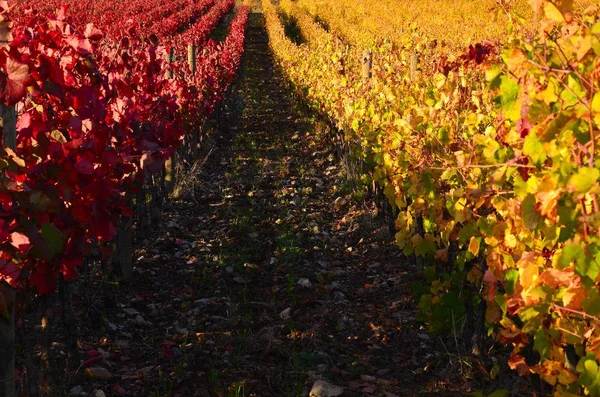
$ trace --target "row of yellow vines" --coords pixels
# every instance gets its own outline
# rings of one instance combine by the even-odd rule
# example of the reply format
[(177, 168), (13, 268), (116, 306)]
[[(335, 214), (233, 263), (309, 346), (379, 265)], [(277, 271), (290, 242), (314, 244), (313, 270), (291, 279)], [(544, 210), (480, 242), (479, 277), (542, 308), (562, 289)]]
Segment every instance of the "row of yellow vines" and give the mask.
[[(487, 46), (473, 46), (468, 54), (447, 58), (440, 55), (422, 34), (407, 38), (399, 48), (387, 42), (374, 49), (372, 79), (362, 81), (358, 51), (318, 26), (310, 16), (288, 0), (281, 0), (281, 12), (293, 16), (308, 42), (299, 46), (287, 37), (276, 7), (267, 0), (263, 2), (271, 46), (283, 70), (309, 103), (331, 118), (372, 168), (372, 176), (385, 190), (387, 198), (398, 210), (396, 241), (403, 252), (426, 258), (426, 274), (431, 284), (420, 293), (420, 307), (433, 331), (442, 332), (458, 324), (464, 299), (484, 299), (487, 304), (486, 319), (491, 333), (499, 340), (514, 347), (509, 364), (523, 375), (535, 373), (554, 386), (556, 395), (600, 395), (600, 210), (598, 202), (600, 167), (599, 146), (600, 102), (600, 13), (596, 5), (580, 13), (559, 9), (549, 2), (539, 1), (540, 30), (521, 34), (517, 29), (509, 29), (505, 45), (497, 50)], [(416, 48), (420, 49), (419, 74), (410, 78), (410, 59)], [(482, 287), (482, 296), (467, 295), (465, 283)], [(531, 346), (536, 353), (533, 360), (522, 352)]]

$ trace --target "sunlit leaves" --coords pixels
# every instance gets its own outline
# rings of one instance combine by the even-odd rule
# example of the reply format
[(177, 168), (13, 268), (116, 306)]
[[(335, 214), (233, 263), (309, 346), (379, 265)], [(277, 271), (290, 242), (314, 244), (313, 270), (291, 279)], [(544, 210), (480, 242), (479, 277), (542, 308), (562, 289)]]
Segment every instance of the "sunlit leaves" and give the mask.
[[(165, 79), (164, 47), (133, 39), (112, 40), (91, 24), (76, 26), (63, 6), (58, 12), (32, 14), (30, 24), (37, 27), (34, 34), (21, 25), (8, 51), (0, 48), (0, 99), (7, 107), (19, 103), (20, 113), (16, 124), (18, 144), (16, 149), (0, 149), (0, 170), (4, 179), (0, 194), (0, 278), (14, 286), (33, 287), (41, 294), (54, 292), (59, 272), (66, 278), (76, 277), (91, 241), (97, 241), (103, 251), (115, 235), (119, 214), (129, 214), (127, 195), (131, 194), (135, 183), (145, 180), (145, 171), (160, 172), (165, 159), (176, 149), (185, 133), (185, 126), (211, 113), (233, 80), (243, 54), (248, 7), (242, 6), (231, 23), (228, 35), (221, 44), (209, 43), (199, 60), (197, 76), (192, 76), (186, 64), (172, 64), (173, 79)], [(142, 167), (142, 153), (153, 158), (154, 167)], [(8, 35), (0, 30), (0, 40)]]
[(506, 117), (513, 121), (519, 120), (521, 113), (521, 103), (519, 100), (520, 88), (517, 82), (515, 82), (512, 78), (502, 75), (499, 90), (499, 102), (501, 107), (505, 112)]
[[(560, 9), (555, 5), (548, 1), (545, 1), (543, 5), (543, 9), (546, 17), (551, 20), (557, 22), (563, 22), (566, 20), (565, 19)], [(570, 8), (572, 9), (572, 0), (570, 0), (571, 6)], [(559, 0), (560, 3), (564, 2), (564, 0)]]
[[(412, 37), (394, 54), (382, 47), (375, 52), (372, 82), (363, 84), (358, 53), (348, 53), (343, 85), (332, 59), (339, 59), (333, 50), (343, 45), (326, 33), (309, 35), (311, 44), (298, 46), (287, 40), (271, 2), (264, 1), (272, 49), (290, 80), (299, 87), (306, 100), (344, 130), (349, 142), (360, 142), (355, 148), (357, 157), (377, 166), (372, 174), (398, 212), (396, 242), (405, 254), (421, 255), (436, 264), (425, 271), (427, 281), (419, 295), (422, 320), (434, 331), (448, 330), (448, 309), (466, 305), (463, 297), (456, 293), (462, 283), (484, 284), (488, 320), (499, 321), (498, 340), (515, 346), (510, 365), (522, 375), (537, 374), (551, 384), (568, 385), (575, 383), (579, 375), (565, 362), (564, 351), (568, 344), (590, 342), (599, 331), (586, 315), (600, 312), (600, 297), (597, 291), (600, 274), (600, 217), (598, 205), (600, 99), (596, 55), (600, 50), (598, 11), (586, 11), (587, 16), (573, 15), (572, 1), (535, 1), (543, 29), (523, 35), (515, 24), (508, 31), (507, 43), (485, 67), (477, 68), (471, 63), (452, 63), (448, 58), (461, 59), (461, 54), (453, 52), (446, 58), (435, 51), (424, 50), (425, 37)], [(415, 48), (419, 48), (419, 63), (436, 65), (430, 72), (420, 69), (418, 78), (412, 80), (407, 67)], [(518, 350), (531, 341), (543, 359), (528, 366)], [(394, 101), (387, 102), (382, 92), (393, 92)], [(448, 273), (434, 271), (439, 268), (448, 269)], [(477, 268), (481, 262), (486, 271)]]
[(27, 86), (30, 80), (29, 70), (28, 66), (14, 59), (10, 56), (4, 55), (4, 65), (0, 65), (0, 102), (7, 107), (11, 107), (21, 100), (25, 94)]
[(541, 167), (546, 160), (547, 156), (545, 149), (539, 138), (535, 133), (531, 133), (525, 138), (523, 148), (523, 153), (528, 156), (537, 167)]
[(585, 254), (583, 245), (579, 243), (566, 243), (562, 249), (562, 253), (558, 262), (559, 270), (568, 267), (574, 260), (581, 261), (585, 261)]
[(538, 226), (538, 224), (541, 220), (540, 217), (536, 211), (536, 201), (533, 195), (529, 194), (523, 201), (521, 205), (521, 209), (522, 211), (521, 215), (524, 223), (527, 228), (531, 230), (535, 230)]
[(580, 372), (579, 383), (584, 386), (585, 386), (591, 395), (596, 396), (600, 395), (600, 376), (599, 367), (595, 357), (592, 355), (588, 355), (590, 356), (582, 357), (578, 364), (576, 369), (579, 374)]
[(12, 245), (16, 248), (23, 253), (27, 252), (31, 246), (31, 242), (27, 236), (21, 233), (17, 232), (13, 232), (10, 236), (11, 242)]
[(556, 385), (559, 384), (564, 385), (568, 385), (577, 381), (577, 375), (565, 368), (561, 361), (553, 360), (546, 360), (543, 365), (541, 365), (539, 369), (539, 373), (543, 380), (547, 382), (552, 385)]
[(551, 348), (552, 348), (552, 344), (549, 339), (545, 330), (543, 329), (539, 329), (534, 332), (534, 346), (536, 350), (540, 354), (543, 359), (547, 358), (550, 354)]
[(591, 104), (591, 110), (593, 113), (597, 113), (600, 114), (600, 92), (596, 92), (593, 97)]
[(577, 173), (572, 175), (569, 179), (567, 184), (567, 188), (571, 191), (578, 193), (587, 193), (596, 183), (600, 177), (600, 172), (597, 168), (583, 167), (578, 169)]

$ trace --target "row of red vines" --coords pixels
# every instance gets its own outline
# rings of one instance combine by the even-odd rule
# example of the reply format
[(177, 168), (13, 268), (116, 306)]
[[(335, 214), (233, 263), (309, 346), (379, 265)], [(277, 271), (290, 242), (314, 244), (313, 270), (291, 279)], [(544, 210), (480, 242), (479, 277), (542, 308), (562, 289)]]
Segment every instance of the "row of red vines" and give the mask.
[[(97, 20), (92, 22), (103, 27), (107, 35), (112, 38), (121, 37), (125, 27), (132, 31), (137, 30), (141, 32), (147, 32), (151, 30), (153, 26), (158, 25), (162, 19), (172, 19), (174, 15), (178, 14), (197, 1), (195, 0), (181, 0), (165, 2), (158, 1), (148, 2), (145, 0), (134, 0), (134, 3), (123, 9), (123, 4), (104, 10)], [(145, 15), (141, 19), (140, 15)], [(117, 23), (114, 21), (122, 21)]]
[(178, 35), (187, 30), (190, 26), (210, 9), (215, 4), (215, 0), (201, 0), (197, 2), (191, 3), (181, 11), (150, 25), (148, 30), (140, 26), (135, 32), (144, 38), (151, 34), (154, 34), (160, 38), (174, 36)]
[(188, 44), (203, 45), (208, 39), (210, 34), (214, 29), (222, 18), (235, 6), (235, 0), (218, 0), (214, 7), (213, 7), (200, 19), (180, 36), (173, 37), (170, 43), (180, 49)]
[(40, 4), (36, 2), (16, 2), (11, 8), (11, 16), (20, 26), (21, 19), (27, 17), (27, 10), (32, 9), (42, 14), (48, 14), (60, 9), (69, 14), (74, 20), (92, 23), (96, 26), (102, 26), (103, 33), (108, 37), (114, 38), (122, 36), (123, 32), (132, 28), (137, 28), (147, 32), (155, 24), (163, 19), (169, 18), (194, 5), (198, 0), (177, 0), (166, 3), (160, 0), (133, 0), (125, 2), (110, 2), (67, 0), (47, 0)]
[[(210, 113), (226, 91), (238, 68), (243, 50), (248, 7), (240, 7), (223, 44), (208, 43), (198, 58), (198, 72), (192, 79), (186, 65), (177, 63), (167, 67), (165, 50), (147, 43), (125, 39), (115, 42), (102, 40), (102, 33), (90, 24), (82, 32), (73, 28), (73, 21), (63, 13), (49, 18), (33, 13), (4, 48), (0, 48), (0, 102), (9, 107), (16, 106), (19, 112), (16, 149), (0, 149), (0, 171), (3, 175), (0, 187), (0, 279), (16, 287), (34, 286), (40, 294), (53, 292), (59, 273), (67, 279), (76, 277), (78, 268), (96, 240), (103, 249), (115, 235), (119, 216), (132, 214), (127, 200), (145, 175), (162, 171), (165, 159), (171, 156), (185, 134), (184, 125)], [(0, 24), (8, 27), (8, 7), (0, 1)], [(172, 80), (164, 77), (168, 67), (175, 71)]]
[[(197, 98), (200, 102), (195, 105), (195, 107), (204, 111), (205, 116), (210, 115), (215, 109), (217, 105), (221, 100), (230, 86), (240, 65), (244, 47), (245, 37), (245, 32), (248, 20), (249, 8), (245, 5), (238, 13), (231, 23), (228, 35), (224, 41), (220, 43), (209, 41), (204, 48), (198, 59), (197, 66), (197, 71), (193, 79), (193, 86), (202, 87)], [(227, 0), (223, 1), (233, 3), (233, 1)]]

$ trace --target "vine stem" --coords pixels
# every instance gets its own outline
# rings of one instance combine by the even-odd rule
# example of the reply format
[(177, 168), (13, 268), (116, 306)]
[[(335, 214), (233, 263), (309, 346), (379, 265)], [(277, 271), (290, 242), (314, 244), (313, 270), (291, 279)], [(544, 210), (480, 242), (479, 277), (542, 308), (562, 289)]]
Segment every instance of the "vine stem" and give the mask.
[(530, 59), (527, 59), (527, 62), (532, 64), (537, 67), (547, 72), (554, 72), (568, 74), (573, 72), (571, 71), (573, 70), (552, 68), (538, 63)]
[(533, 169), (537, 169), (537, 167), (533, 165), (526, 164), (506, 163), (501, 163), (497, 164), (470, 164), (457, 167), (427, 167), (428, 169), (437, 170), (446, 170), (450, 169), (457, 170), (464, 168), (499, 168), (505, 166), (509, 167), (524, 168)]
[[(588, 160), (588, 166), (592, 168), (594, 167), (595, 147), (595, 140), (594, 127), (592, 121), (593, 116), (591, 107), (590, 105), (589, 112), (588, 124), (590, 139), (590, 149), (587, 156)], [(596, 192), (591, 194), (595, 214), (600, 211)], [(593, 85), (592, 84), (589, 94), (589, 103), (592, 104), (593, 98), (595, 94)], [(597, 69), (592, 72), (592, 81), (598, 81), (595, 79), (598, 73)], [(600, 227), (597, 232), (600, 237)]]
[[(583, 220), (583, 231), (584, 235), (583, 236), (583, 240), (586, 241), (588, 240), (589, 230), (588, 224), (586, 220), (586, 218), (584, 215)], [(586, 206), (585, 199), (580, 199), (580, 203), (582, 207), (582, 211), (585, 216), (589, 215), (587, 211)]]
[(555, 304), (554, 303), (554, 308), (560, 311), (568, 312), (574, 314), (580, 315), (581, 316), (585, 319), (590, 319), (595, 321), (600, 322), (600, 318), (597, 317), (578, 310), (572, 309)]

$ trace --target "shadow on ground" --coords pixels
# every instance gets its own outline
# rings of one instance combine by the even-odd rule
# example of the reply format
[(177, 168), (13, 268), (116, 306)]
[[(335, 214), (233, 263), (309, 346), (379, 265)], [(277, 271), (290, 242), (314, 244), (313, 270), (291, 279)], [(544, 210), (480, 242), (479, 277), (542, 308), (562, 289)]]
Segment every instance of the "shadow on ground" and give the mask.
[(133, 283), (118, 297), (123, 307), (106, 314), (103, 349), (115, 355), (109, 368), (120, 381), (98, 381), (93, 385), (104, 390), (107, 395), (119, 395), (117, 385), (131, 395), (148, 396), (295, 396), (307, 395), (315, 381), (321, 379), (345, 389), (344, 396), (361, 395), (442, 395), (443, 385), (430, 373), (447, 365), (448, 357), (430, 354), (433, 341), (419, 331), (410, 294), (412, 268), (402, 259), (385, 224), (374, 216), (375, 209), (350, 190), (329, 138), (307, 112), (298, 105), (283, 76), (275, 69), (261, 13), (253, 12), (249, 22), (247, 48), (240, 78), (233, 88), (215, 148), (183, 198), (172, 203), (154, 237), (138, 254)]

